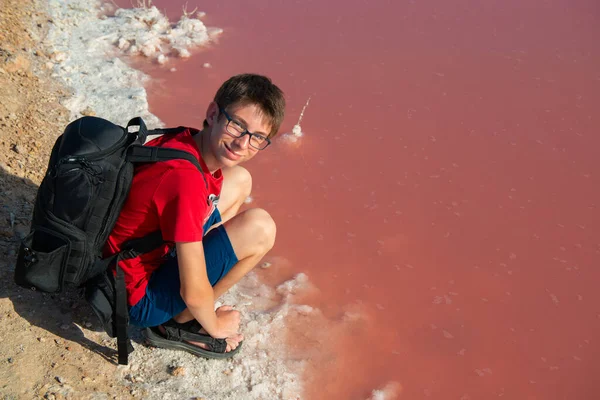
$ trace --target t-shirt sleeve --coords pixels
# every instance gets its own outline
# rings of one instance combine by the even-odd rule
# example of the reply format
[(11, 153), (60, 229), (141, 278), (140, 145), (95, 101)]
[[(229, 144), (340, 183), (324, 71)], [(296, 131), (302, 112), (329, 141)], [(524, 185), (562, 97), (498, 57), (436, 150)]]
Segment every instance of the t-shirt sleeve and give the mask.
[(199, 171), (186, 168), (173, 168), (164, 174), (153, 198), (157, 211), (161, 231), (164, 240), (174, 242), (190, 242), (203, 240), (203, 222), (205, 215), (209, 211), (207, 201), (207, 190), (202, 177)]

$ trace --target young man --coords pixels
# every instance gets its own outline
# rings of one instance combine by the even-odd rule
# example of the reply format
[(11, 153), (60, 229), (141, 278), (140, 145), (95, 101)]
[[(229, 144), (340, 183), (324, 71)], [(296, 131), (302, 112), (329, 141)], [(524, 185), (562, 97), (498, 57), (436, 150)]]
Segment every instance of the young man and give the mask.
[(274, 221), (265, 210), (255, 208), (237, 213), (251, 191), (252, 180), (248, 171), (239, 165), (265, 150), (281, 125), (284, 115), (285, 101), (282, 91), (266, 77), (252, 74), (233, 76), (222, 85), (207, 108), (203, 129), (199, 131), (188, 127), (180, 134), (159, 136), (146, 145), (182, 149), (197, 157), (203, 170), (202, 174), (190, 161), (177, 160), (141, 165), (136, 168), (130, 193), (105, 247), (105, 255), (117, 253), (124, 242), (141, 237), (160, 229), (165, 244), (160, 248), (120, 264), (124, 271), (131, 323), (146, 328), (146, 337), (151, 344), (161, 347), (185, 350), (197, 355), (216, 358), (228, 357), (238, 351), (243, 338), (239, 328), (241, 314), (228, 305), (214, 309), (215, 300), (248, 273), (273, 246), (276, 230)]

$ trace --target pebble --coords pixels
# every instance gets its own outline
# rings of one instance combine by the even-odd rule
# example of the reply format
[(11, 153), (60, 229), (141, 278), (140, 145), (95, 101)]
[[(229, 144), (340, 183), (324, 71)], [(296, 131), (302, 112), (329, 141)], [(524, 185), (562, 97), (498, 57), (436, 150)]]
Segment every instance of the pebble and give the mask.
[(22, 153), (22, 148), (21, 146), (17, 144), (13, 144), (12, 147), (12, 149), (15, 153), (20, 154)]
[(184, 376), (185, 374), (185, 370), (183, 367), (179, 366), (175, 367), (171, 367), (169, 373), (173, 376)]
[(270, 268), (272, 265), (273, 264), (269, 262), (265, 262), (261, 264), (260, 267), (264, 269)]
[(50, 55), (50, 57), (54, 62), (61, 63), (65, 61), (66, 61), (67, 57), (68, 57), (66, 53), (58, 51), (56, 51)]
[(203, 66), (205, 68), (212, 68), (212, 65), (209, 63), (204, 63)]
[(191, 54), (187, 49), (183, 48), (178, 51), (178, 56), (182, 58), (188, 58), (192, 55)]
[(12, 364), (14, 361), (12, 357), (10, 357), (7, 359), (8, 363)]
[(89, 106), (80, 112), (82, 116), (96, 116), (96, 112), (90, 107)]

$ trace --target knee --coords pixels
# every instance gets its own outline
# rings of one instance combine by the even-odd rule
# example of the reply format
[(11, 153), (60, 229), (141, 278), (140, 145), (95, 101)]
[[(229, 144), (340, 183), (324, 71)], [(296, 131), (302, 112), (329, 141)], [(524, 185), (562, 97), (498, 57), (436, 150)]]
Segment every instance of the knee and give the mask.
[(263, 209), (257, 208), (246, 210), (244, 217), (246, 219), (246, 227), (251, 231), (247, 233), (251, 239), (252, 237), (253, 246), (256, 253), (266, 253), (274, 246), (276, 234), (276, 225), (273, 219), (268, 212)]
[(247, 198), (251, 194), (252, 186), (252, 176), (248, 170), (240, 166), (235, 166), (234, 176), (235, 186), (239, 192), (238, 193), (239, 198), (242, 203)]

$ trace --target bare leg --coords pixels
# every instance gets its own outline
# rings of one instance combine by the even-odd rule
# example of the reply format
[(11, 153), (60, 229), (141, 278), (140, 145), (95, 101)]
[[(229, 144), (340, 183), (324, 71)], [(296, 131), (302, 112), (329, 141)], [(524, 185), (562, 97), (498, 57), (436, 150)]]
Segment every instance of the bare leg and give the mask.
[[(274, 221), (266, 211), (262, 209), (255, 208), (242, 212), (226, 222), (224, 226), (239, 261), (233, 267), (213, 288), (216, 299), (230, 288), (255, 267), (262, 257), (273, 247), (276, 233), (276, 227)], [(173, 318), (176, 322), (183, 323), (193, 319), (191, 312), (186, 309)], [(228, 344), (227, 351), (235, 349), (244, 338), (240, 335), (226, 339)], [(202, 343), (190, 342), (201, 347), (205, 347)]]
[(223, 184), (218, 207), (222, 220), (222, 224), (234, 217), (238, 213), (241, 206), (245, 202), (246, 198), (250, 195), (252, 187), (252, 178), (249, 172), (244, 168), (240, 166), (235, 166), (235, 167), (223, 169)]
[[(224, 226), (230, 240), (238, 261), (228, 273), (213, 287), (215, 300), (224, 293), (255, 267), (265, 254), (273, 247), (276, 234), (276, 226), (270, 215), (263, 209), (254, 208), (243, 212), (226, 222)], [(182, 323), (189, 321), (193, 318), (192, 314), (186, 309), (181, 313), (174, 317), (175, 321)]]

